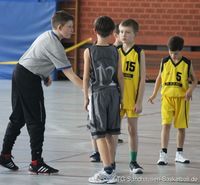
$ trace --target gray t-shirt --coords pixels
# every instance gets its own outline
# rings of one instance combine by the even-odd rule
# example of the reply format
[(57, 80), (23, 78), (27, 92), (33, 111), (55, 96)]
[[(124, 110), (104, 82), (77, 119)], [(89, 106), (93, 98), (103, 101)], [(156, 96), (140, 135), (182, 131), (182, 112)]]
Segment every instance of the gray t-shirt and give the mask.
[(55, 68), (58, 69), (70, 68), (71, 66), (70, 62), (67, 57), (64, 48), (61, 43), (57, 36), (52, 32), (54, 31), (46, 31), (37, 38), (30, 47), (19, 60), (19, 64), (25, 67), (26, 69), (39, 76), (43, 79), (47, 78), (50, 74)]

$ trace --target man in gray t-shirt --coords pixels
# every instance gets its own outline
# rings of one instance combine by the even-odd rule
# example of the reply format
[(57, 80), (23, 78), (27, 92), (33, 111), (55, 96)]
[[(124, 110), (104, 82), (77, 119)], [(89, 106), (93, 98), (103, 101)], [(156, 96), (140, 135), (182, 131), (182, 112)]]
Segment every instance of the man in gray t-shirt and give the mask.
[(47, 31), (38, 37), (20, 59), (13, 73), (12, 82), (12, 108), (13, 112), (10, 116), (10, 120), (7, 127), (3, 142), (3, 145), (0, 157), (0, 165), (14, 171), (18, 170), (18, 166), (16, 166), (12, 159), (12, 154), (11, 154), (13, 146), (17, 137), (20, 133), (20, 129), (26, 124), (28, 132), (30, 136), (30, 141), (32, 160), (28, 170), (32, 173), (56, 173), (59, 171), (49, 166), (43, 161), (42, 154), (42, 149), (44, 138), (45, 123), (46, 117), (43, 92), (41, 81), (43, 80), (45, 85), (48, 86), (51, 84), (50, 73), (55, 69), (61, 69), (66, 76), (76, 85), (82, 89), (82, 81), (73, 71), (64, 49), (60, 41), (63, 38), (70, 38), (73, 31), (73, 17), (64, 11), (57, 11), (52, 18), (52, 31)]

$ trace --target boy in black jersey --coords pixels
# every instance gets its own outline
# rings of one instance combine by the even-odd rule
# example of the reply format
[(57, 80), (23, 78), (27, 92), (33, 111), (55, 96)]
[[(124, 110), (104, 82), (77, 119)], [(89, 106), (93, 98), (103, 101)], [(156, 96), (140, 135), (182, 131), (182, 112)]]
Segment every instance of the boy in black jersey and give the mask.
[(112, 34), (115, 26), (113, 20), (109, 17), (105, 16), (101, 16), (96, 19), (94, 25), (95, 32), (97, 36), (97, 40), (96, 44), (85, 50), (84, 55), (84, 73), (83, 77), (84, 99), (84, 107), (86, 111), (88, 106), (89, 102), (88, 88), (90, 88), (91, 92), (91, 96), (90, 103), (91, 107), (90, 112), (91, 119), (90, 120), (90, 129), (92, 137), (96, 140), (97, 144), (103, 164), (104, 169), (97, 173), (92, 177), (89, 178), (89, 182), (94, 183), (117, 183), (116, 175), (112, 165), (114, 162), (115, 147), (113, 137), (113, 135), (118, 135), (120, 132), (120, 96), (122, 99), (123, 93), (123, 77), (121, 69), (121, 65), (119, 57), (118, 52), (115, 46), (108, 44), (109, 38)]

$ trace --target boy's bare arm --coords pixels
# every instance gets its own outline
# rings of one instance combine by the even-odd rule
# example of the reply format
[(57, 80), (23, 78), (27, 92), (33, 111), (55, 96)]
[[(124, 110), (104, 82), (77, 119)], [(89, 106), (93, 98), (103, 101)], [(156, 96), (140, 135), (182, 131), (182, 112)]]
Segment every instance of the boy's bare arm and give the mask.
[(140, 74), (141, 72), (140, 81), (138, 95), (136, 104), (138, 107), (137, 109), (137, 106), (135, 111), (138, 113), (142, 112), (142, 105), (144, 93), (145, 87), (146, 71), (145, 56), (144, 51), (143, 50), (141, 53), (140, 63), (141, 69)]
[(78, 87), (80, 87), (82, 90), (83, 86), (83, 81), (73, 72), (72, 68), (67, 68), (69, 69), (64, 69), (62, 70), (66, 77), (71, 81), (72, 81), (72, 83)]
[(121, 60), (120, 56), (119, 55), (118, 68), (118, 80), (120, 88), (120, 92), (121, 102), (122, 105), (123, 101), (123, 95), (124, 91), (123, 93), (124, 89), (124, 79), (122, 71)]
[(153, 101), (156, 97), (158, 92), (161, 85), (161, 74), (159, 71), (158, 77), (157, 75), (156, 82), (155, 83), (153, 92), (151, 96), (149, 97), (148, 102), (153, 103), (151, 104), (155, 103)]
[(89, 97), (88, 92), (89, 94), (88, 90), (89, 86), (89, 78), (90, 64), (89, 49), (86, 49), (84, 52), (84, 67), (83, 80), (83, 84), (84, 100), (84, 108), (87, 112), (87, 107), (89, 103)]
[(193, 91), (196, 87), (198, 83), (198, 80), (195, 74), (192, 64), (191, 63), (190, 72), (190, 78), (192, 83), (187, 91), (185, 96), (186, 100), (190, 100), (192, 96)]

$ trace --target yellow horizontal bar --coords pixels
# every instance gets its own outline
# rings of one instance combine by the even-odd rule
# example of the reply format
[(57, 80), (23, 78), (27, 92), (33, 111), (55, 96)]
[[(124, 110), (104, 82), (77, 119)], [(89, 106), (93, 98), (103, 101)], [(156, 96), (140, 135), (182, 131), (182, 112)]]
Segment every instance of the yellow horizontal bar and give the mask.
[(89, 42), (92, 41), (92, 38), (87, 38), (89, 39), (83, 40), (83, 41), (78, 43), (78, 44), (72, 46), (64, 50), (67, 52), (71, 51)]
[(13, 65), (18, 63), (18, 61), (11, 61), (7, 62), (0, 62), (0, 65)]

